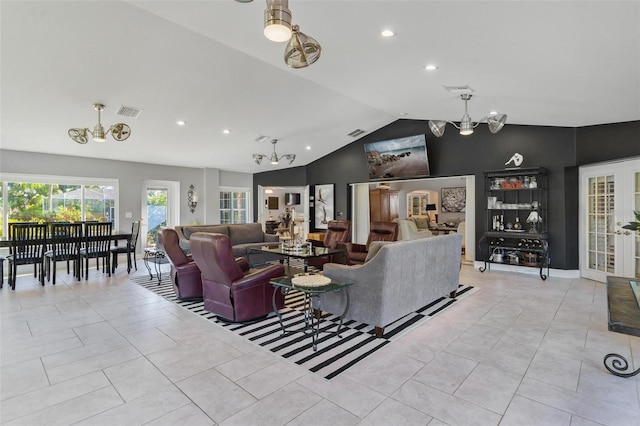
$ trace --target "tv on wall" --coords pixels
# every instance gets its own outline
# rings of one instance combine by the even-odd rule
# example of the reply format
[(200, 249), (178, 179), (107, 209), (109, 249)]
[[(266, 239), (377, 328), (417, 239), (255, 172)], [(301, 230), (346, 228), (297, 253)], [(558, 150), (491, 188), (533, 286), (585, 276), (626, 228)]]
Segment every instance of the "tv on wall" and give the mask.
[(285, 205), (289, 206), (298, 205), (301, 203), (301, 194), (299, 193), (285, 193)]
[(427, 152), (425, 134), (364, 144), (369, 174), (369, 179), (392, 179), (414, 177), (429, 176), (430, 172)]

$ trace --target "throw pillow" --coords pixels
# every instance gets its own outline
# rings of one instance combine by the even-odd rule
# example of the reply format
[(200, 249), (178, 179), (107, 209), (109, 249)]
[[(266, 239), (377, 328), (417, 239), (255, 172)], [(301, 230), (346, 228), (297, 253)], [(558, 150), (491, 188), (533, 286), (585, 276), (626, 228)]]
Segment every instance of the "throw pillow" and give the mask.
[(415, 217), (413, 218), (416, 225), (419, 229), (428, 229), (429, 227), (429, 221), (428, 217)]
[(378, 252), (384, 245), (394, 243), (391, 241), (374, 241), (370, 243), (365, 261), (364, 260), (365, 263), (375, 256)]

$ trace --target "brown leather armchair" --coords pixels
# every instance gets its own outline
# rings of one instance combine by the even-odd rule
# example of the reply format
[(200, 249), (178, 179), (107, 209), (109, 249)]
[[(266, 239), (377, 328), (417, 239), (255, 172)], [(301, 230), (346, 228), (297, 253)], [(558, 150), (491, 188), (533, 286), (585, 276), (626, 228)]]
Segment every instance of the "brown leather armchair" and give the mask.
[[(220, 234), (198, 232), (193, 234), (190, 239), (191, 249), (194, 260), (201, 270), (204, 304), (205, 309), (225, 319), (236, 322), (248, 321), (268, 314), (273, 311), (273, 303), (272, 299), (275, 289), (269, 282), (273, 278), (285, 275), (285, 267), (281, 264), (277, 264), (252, 272), (243, 271), (242, 267), (234, 258), (230, 241), (227, 236)], [(278, 290), (275, 295), (277, 309), (284, 307), (284, 295)]]
[(371, 222), (369, 235), (365, 245), (353, 243), (347, 243), (341, 246), (347, 251), (348, 263), (351, 264), (363, 264), (367, 256), (368, 248), (371, 242), (376, 241), (397, 241), (398, 235), (398, 224), (395, 222)]
[[(307, 240), (315, 247), (319, 247), (336, 248), (339, 243), (348, 243), (351, 239), (351, 220), (333, 220), (328, 222), (328, 227), (323, 241), (315, 240)], [(321, 269), (325, 263), (345, 263), (345, 258), (342, 256), (330, 256), (328, 257), (312, 258), (308, 260), (308, 265)]]
[(203, 295), (200, 269), (191, 258), (187, 256), (179, 245), (179, 237), (175, 230), (171, 228), (165, 228), (161, 230), (159, 241), (171, 265), (171, 277), (174, 290), (179, 300), (202, 300)]

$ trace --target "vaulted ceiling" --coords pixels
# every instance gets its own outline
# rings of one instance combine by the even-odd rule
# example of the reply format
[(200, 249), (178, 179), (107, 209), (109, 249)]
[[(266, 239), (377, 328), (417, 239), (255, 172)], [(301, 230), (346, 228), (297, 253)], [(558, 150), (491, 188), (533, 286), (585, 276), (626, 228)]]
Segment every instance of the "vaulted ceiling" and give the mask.
[[(575, 127), (640, 119), (640, 1), (365, 1), (289, 0), (294, 23), (323, 46), (322, 57), (308, 68), (288, 69), (283, 60), (285, 44), (272, 43), (263, 36), (264, 0), (242, 3), (235, 1), (0, 1), (1, 36), (1, 113), (0, 148), (7, 149), (195, 167), (207, 167), (251, 173), (306, 164), (356, 140), (347, 134), (356, 129), (371, 132), (400, 118), (461, 120), (465, 107), (459, 96), (444, 89), (443, 85), (467, 85), (474, 89), (468, 112), (476, 121), (492, 110), (508, 114), (508, 124)], [(125, 122), (133, 129), (129, 140), (79, 145), (66, 135), (70, 127), (92, 127), (97, 123), (96, 102), (104, 103), (103, 125)], [(254, 141), (261, 135), (278, 139), (277, 154), (295, 153), (298, 159), (291, 165), (254, 164), (252, 153), (271, 154), (271, 143)], [(122, 117), (115, 114), (122, 105), (143, 109), (138, 118)], [(380, 32), (387, 27), (397, 32), (394, 37), (382, 38)], [(426, 64), (438, 65), (436, 71), (425, 71)], [(176, 120), (186, 120), (185, 127), (176, 126)]]

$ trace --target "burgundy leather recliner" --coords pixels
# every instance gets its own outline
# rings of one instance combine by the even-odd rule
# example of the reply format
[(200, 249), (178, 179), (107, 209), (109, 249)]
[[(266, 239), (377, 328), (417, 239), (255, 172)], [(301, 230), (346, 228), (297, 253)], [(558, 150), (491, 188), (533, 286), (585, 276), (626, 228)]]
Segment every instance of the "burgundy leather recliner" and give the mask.
[(202, 300), (203, 294), (201, 276), (200, 270), (194, 261), (186, 255), (179, 245), (179, 240), (178, 235), (174, 229), (170, 228), (163, 228), (160, 234), (160, 242), (171, 265), (171, 277), (175, 293), (178, 299), (183, 300)]
[(397, 241), (398, 235), (398, 223), (394, 222), (371, 222), (370, 226), (370, 230), (367, 241), (365, 245), (353, 243), (347, 243), (340, 246), (346, 248), (349, 264), (363, 264), (367, 256), (369, 246), (372, 241)]
[[(278, 264), (252, 272), (246, 272), (234, 258), (230, 240), (226, 235), (211, 233), (198, 233), (191, 234), (190, 242), (192, 255), (201, 272), (204, 303), (204, 309), (225, 319), (236, 322), (248, 321), (268, 314), (273, 311), (273, 296), (275, 289), (269, 282), (273, 278), (285, 275), (284, 265)], [(278, 290), (275, 294), (276, 308), (280, 309), (284, 307), (284, 295)]]
[[(333, 220), (328, 222), (326, 234), (323, 241), (311, 240), (307, 240), (315, 247), (323, 247), (335, 249), (339, 243), (346, 243), (351, 241), (351, 220)], [(340, 255), (325, 257), (311, 258), (308, 260), (308, 264), (322, 270), (324, 263), (346, 263), (347, 255), (345, 251), (345, 255)]]

